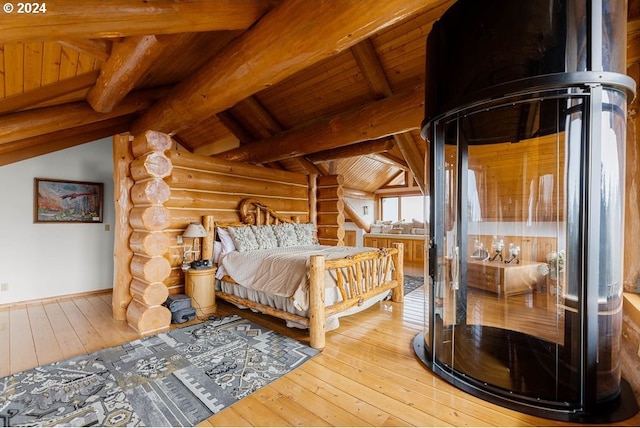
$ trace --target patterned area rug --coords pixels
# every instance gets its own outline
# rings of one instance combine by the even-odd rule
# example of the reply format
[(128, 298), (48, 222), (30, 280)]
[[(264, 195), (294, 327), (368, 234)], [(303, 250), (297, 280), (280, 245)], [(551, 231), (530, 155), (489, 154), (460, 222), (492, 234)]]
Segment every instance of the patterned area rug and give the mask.
[(420, 287), (424, 285), (424, 277), (420, 277), (414, 276), (404, 275), (404, 295), (406, 295), (410, 293)]
[(290, 371), (319, 352), (315, 349), (237, 316), (233, 315), (178, 329), (86, 355), (19, 373), (0, 379), (0, 426), (59, 426), (193, 426)]

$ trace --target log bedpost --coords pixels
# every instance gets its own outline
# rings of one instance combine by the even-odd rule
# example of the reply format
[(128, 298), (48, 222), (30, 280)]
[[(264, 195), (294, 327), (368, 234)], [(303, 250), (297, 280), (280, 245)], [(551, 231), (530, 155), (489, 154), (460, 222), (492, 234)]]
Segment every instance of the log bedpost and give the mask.
[(398, 282), (398, 285), (392, 289), (392, 295), (391, 297), (392, 301), (402, 303), (404, 300), (404, 275), (403, 268), (404, 248), (404, 244), (400, 242), (396, 242), (391, 245), (398, 250), (397, 254), (391, 256), (394, 264), (394, 268), (392, 278)]
[(309, 320), (310, 346), (317, 349), (323, 349), (325, 345), (326, 324), (325, 315), (325, 284), (324, 280), (325, 270), (325, 261), (324, 256), (314, 255), (310, 257), (309, 310)]
[(130, 192), (133, 185), (133, 181), (130, 175), (130, 165), (133, 160), (133, 155), (130, 144), (132, 137), (128, 134), (119, 134), (114, 136), (113, 141), (114, 176), (114, 196), (115, 210), (114, 233), (114, 278), (112, 300), (112, 312), (114, 319), (122, 321), (126, 320), (126, 310), (132, 298), (129, 290), (132, 279), (129, 267), (133, 254), (129, 247), (129, 240), (132, 230), (128, 220), (132, 206)]

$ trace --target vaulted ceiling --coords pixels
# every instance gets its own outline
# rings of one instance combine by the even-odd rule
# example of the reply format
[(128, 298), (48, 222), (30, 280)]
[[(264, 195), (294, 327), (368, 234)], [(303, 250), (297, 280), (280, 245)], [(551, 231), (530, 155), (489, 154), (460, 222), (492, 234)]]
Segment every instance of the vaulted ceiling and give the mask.
[[(0, 21), (0, 103), (0, 166), (123, 132), (139, 133), (151, 129), (169, 133), (181, 147), (192, 152), (300, 172), (343, 175), (350, 190), (369, 195), (385, 185), (412, 183), (410, 171), (422, 182), (425, 147), (418, 130), (423, 114), (425, 48), (427, 36), (433, 24), (455, 0), (115, 0), (54, 0), (46, 2), (46, 12), (35, 14), (2, 13)], [(629, 0), (628, 64), (640, 62), (640, 0)]]

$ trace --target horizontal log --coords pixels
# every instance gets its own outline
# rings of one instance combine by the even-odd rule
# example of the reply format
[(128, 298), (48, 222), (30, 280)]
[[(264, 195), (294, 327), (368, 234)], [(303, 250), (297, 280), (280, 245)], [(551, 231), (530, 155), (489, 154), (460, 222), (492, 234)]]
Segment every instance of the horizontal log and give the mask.
[(127, 319), (128, 325), (134, 329), (138, 334), (146, 335), (155, 333), (169, 329), (171, 322), (171, 313), (169, 309), (163, 306), (147, 306), (136, 300), (132, 300), (127, 309)]
[(386, 137), (399, 133), (419, 128), (422, 119), (424, 98), (424, 88), (418, 87), (411, 91), (399, 94), (389, 98), (373, 102), (359, 108), (327, 118), (316, 120), (306, 125), (215, 155), (215, 157), (226, 160), (253, 163), (272, 162), (344, 146), (364, 141)]
[(150, 152), (163, 152), (172, 148), (173, 144), (171, 137), (167, 134), (150, 130), (148, 130), (143, 133), (134, 137), (132, 145), (132, 149), (135, 159)]
[(246, 195), (241, 195), (230, 193), (198, 191), (199, 190), (179, 189), (172, 188), (169, 200), (163, 205), (172, 208), (205, 208), (209, 209), (233, 211), (237, 210), (241, 200), (249, 197), (253, 197), (257, 198), (271, 208), (278, 212), (284, 212), (305, 213), (308, 209), (308, 201), (299, 199), (289, 199), (278, 196), (270, 196), (254, 194)]
[(170, 275), (162, 282), (166, 287), (170, 289), (170, 294), (172, 288), (178, 286), (184, 286), (185, 278), (184, 272), (181, 267), (182, 266), (172, 267)]
[(84, 101), (55, 106), (17, 112), (3, 116), (0, 132), (0, 144), (8, 143), (58, 131), (62, 129), (78, 127), (93, 123), (128, 115), (148, 108), (157, 95), (153, 92), (146, 92), (133, 94), (127, 97), (111, 113), (97, 113)]
[(171, 220), (171, 213), (169, 209), (162, 206), (154, 205), (153, 206), (141, 207), (135, 207), (131, 209), (129, 220), (131, 227), (135, 229), (150, 231), (161, 231), (169, 227)]
[(318, 214), (323, 213), (334, 213), (343, 212), (345, 207), (344, 200), (331, 199), (330, 200), (318, 201), (316, 208)]
[(318, 188), (327, 187), (335, 187), (344, 185), (344, 176), (340, 175), (322, 175), (318, 176), (316, 184)]
[(307, 186), (293, 186), (287, 183), (277, 182), (266, 180), (258, 180), (251, 176), (233, 178), (220, 174), (197, 170), (188, 170), (174, 166), (172, 176), (165, 178), (170, 187), (174, 187), (200, 190), (204, 190), (249, 195), (264, 195), (293, 198), (306, 199), (308, 195)]
[(245, 163), (231, 162), (211, 157), (194, 154), (182, 151), (171, 150), (166, 153), (174, 168), (180, 167), (222, 173), (231, 177), (252, 177), (258, 179), (263, 179), (271, 181), (288, 183), (292, 185), (308, 186), (308, 179), (307, 175), (288, 171), (259, 167)]
[(169, 159), (161, 152), (156, 151), (145, 154), (137, 158), (132, 162), (130, 167), (131, 173), (131, 177), (136, 181), (141, 181), (150, 178), (163, 178), (169, 176), (172, 170), (172, 165)]
[(247, 29), (276, 4), (273, 0), (194, 0), (186, 1), (162, 0), (151, 2), (133, 2), (129, 0), (81, 0), (56, 0), (54, 4), (48, 4), (45, 20), (42, 14), (28, 14), (14, 15), (10, 23), (4, 24), (0, 27), (0, 39), (4, 43), (34, 40), (61, 40), (69, 38), (88, 39), (97, 39), (109, 37), (121, 37), (152, 34), (172, 34), (190, 32), (241, 30)]
[(395, 142), (391, 139), (383, 139), (381, 140), (367, 141), (314, 153), (307, 156), (307, 159), (312, 162), (325, 162), (333, 160), (353, 157), (373, 155), (372, 154), (387, 152), (393, 149)]
[(318, 201), (329, 200), (341, 200), (344, 196), (344, 189), (341, 187), (324, 187), (322, 188), (318, 187), (317, 192), (317, 197), (316, 195)]
[(345, 218), (344, 213), (318, 213), (317, 218), (317, 226), (324, 225), (331, 225), (344, 226)]
[(13, 95), (0, 100), (0, 114), (3, 114), (20, 110), (32, 106), (37, 105), (49, 100), (90, 87), (94, 84), (100, 72), (96, 70), (40, 87), (26, 92)]
[(89, 141), (94, 141), (120, 134), (128, 131), (130, 122), (133, 116), (123, 116), (99, 122), (91, 123), (80, 127), (63, 129), (59, 131), (36, 136), (20, 140), (5, 144), (0, 144), (0, 166), (2, 166), (23, 160), (79, 145), (84, 144)]
[[(317, 2), (293, 1), (281, 2), (254, 26), (225, 47), (194, 73), (175, 87), (170, 95), (154, 105), (132, 125), (133, 134), (145, 129), (153, 129), (175, 134), (231, 107), (247, 97), (275, 84), (324, 59), (329, 58), (407, 17), (433, 6), (435, 2), (422, 0), (383, 0), (363, 2), (347, 0)], [(417, 128), (422, 118), (421, 108), (417, 120), (412, 126)], [(309, 140), (299, 138), (298, 143)], [(322, 142), (321, 137), (313, 142)], [(247, 58), (251, 58), (249, 68)]]
[(318, 241), (320, 245), (335, 246), (341, 246), (345, 245), (343, 240), (327, 238), (320, 238), (319, 236)]
[(131, 235), (129, 241), (130, 248), (133, 252), (150, 256), (161, 256), (167, 253), (170, 248), (170, 238), (161, 231), (148, 232), (140, 231), (134, 231)]
[[(177, 246), (173, 246), (169, 248), (168, 252), (164, 255), (169, 261), (172, 268), (178, 267), (181, 268), (183, 263), (185, 247), (182, 245)], [(184, 233), (181, 229), (180, 234)], [(188, 238), (183, 238), (186, 239)]]
[(159, 178), (152, 179), (140, 182), (136, 182), (132, 188), (131, 193), (131, 198), (134, 205), (148, 205), (152, 204), (157, 205), (162, 205), (169, 199), (171, 192), (169, 185), (163, 180)]
[(319, 239), (334, 239), (343, 240), (345, 235), (344, 227), (339, 226), (317, 225), (317, 234)]
[(130, 266), (131, 273), (133, 276), (150, 283), (155, 282), (161, 282), (167, 278), (172, 270), (169, 262), (166, 258), (159, 256), (150, 257), (138, 254), (134, 254)]
[(167, 287), (161, 282), (148, 283), (135, 277), (131, 283), (130, 291), (134, 299), (142, 303), (147, 306), (155, 306), (163, 304), (167, 300), (169, 293)]

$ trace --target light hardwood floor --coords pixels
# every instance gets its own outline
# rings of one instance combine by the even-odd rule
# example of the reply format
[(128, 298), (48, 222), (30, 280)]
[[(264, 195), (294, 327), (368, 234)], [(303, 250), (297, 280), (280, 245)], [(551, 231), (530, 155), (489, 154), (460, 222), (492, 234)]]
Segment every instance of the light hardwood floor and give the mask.
[[(466, 394), (431, 374), (414, 356), (412, 340), (422, 329), (423, 295), (421, 289), (407, 296), (404, 303), (383, 302), (358, 314), (342, 319), (340, 328), (329, 333), (324, 351), (295, 370), (203, 422), (202, 426), (514, 426), (537, 426), (570, 425), (526, 415), (497, 406)], [(0, 376), (129, 341), (138, 337), (125, 323), (113, 320), (111, 316), (111, 293), (83, 297), (62, 298), (44, 302), (0, 308), (0, 341), (9, 345), (9, 352), (0, 352)], [(220, 315), (233, 312), (308, 343), (308, 338), (302, 331), (286, 328), (281, 321), (235, 308), (222, 302), (218, 306)], [(640, 415), (620, 425), (640, 426)]]

